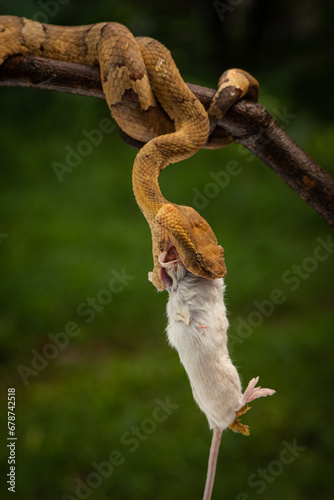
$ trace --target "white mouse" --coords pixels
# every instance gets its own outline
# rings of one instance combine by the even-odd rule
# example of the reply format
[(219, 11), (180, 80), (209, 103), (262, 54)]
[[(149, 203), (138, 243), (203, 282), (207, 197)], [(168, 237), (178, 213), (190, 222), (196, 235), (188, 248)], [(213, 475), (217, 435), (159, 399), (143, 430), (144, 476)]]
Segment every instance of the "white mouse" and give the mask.
[(161, 254), (159, 260), (161, 266), (161, 274), (169, 294), (167, 307), (168, 321), (167, 334), (170, 345), (176, 349), (189, 378), (194, 398), (200, 408), (206, 415), (209, 425), (213, 432), (204, 500), (210, 500), (214, 479), (217, 459), (222, 431), (229, 427), (234, 431), (249, 434), (248, 427), (238, 421), (239, 416), (249, 409), (247, 403), (261, 396), (274, 395), (274, 390), (255, 387), (258, 381), (258, 377), (251, 380), (243, 394), (239, 375), (229, 356), (227, 345), (227, 335), (228, 323), (223, 296), (225, 286), (222, 278), (211, 280), (194, 275), (186, 269), (175, 251), (175, 247), (171, 246), (168, 251)]

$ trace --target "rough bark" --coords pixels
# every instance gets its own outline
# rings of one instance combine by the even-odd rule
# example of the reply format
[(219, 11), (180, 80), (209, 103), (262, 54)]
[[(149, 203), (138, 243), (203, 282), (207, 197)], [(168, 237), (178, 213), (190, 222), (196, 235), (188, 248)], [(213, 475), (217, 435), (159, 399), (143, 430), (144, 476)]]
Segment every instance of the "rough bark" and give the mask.
[[(292, 189), (316, 211), (334, 230), (334, 179), (311, 158), (279, 127), (273, 118), (266, 110), (263, 105), (248, 101), (239, 101), (229, 110), (210, 136), (209, 147), (214, 148), (223, 147), (227, 137), (232, 137), (234, 141), (243, 145), (264, 162), (284, 180), (288, 186)], [(56, 61), (32, 56), (16, 56), (8, 59), (0, 68), (0, 86), (11, 86), (30, 87), (71, 93), (101, 98), (105, 98), (100, 81), (99, 68), (76, 64)], [(187, 84), (192, 91), (200, 100), (207, 109), (216, 90), (191, 84)], [(139, 149), (143, 145), (121, 131), (121, 136), (126, 143)]]

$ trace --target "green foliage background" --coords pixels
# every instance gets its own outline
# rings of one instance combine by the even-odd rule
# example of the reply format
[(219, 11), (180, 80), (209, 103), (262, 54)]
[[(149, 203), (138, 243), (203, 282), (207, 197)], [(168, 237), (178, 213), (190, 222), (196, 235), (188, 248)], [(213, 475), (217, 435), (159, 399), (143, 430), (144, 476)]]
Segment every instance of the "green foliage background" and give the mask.
[[(194, 404), (189, 384), (176, 353), (169, 348), (164, 335), (166, 292), (158, 295), (146, 277), (152, 266), (150, 233), (146, 222), (136, 205), (131, 188), (131, 168), (136, 153), (120, 140), (116, 127), (60, 184), (51, 166), (54, 161), (64, 163), (67, 145), (75, 149), (84, 138), (82, 131), (98, 128), (102, 119), (110, 116), (105, 101), (30, 89), (2, 88), (0, 94), (1, 181), (0, 185), (1, 235), (0, 254), (1, 436), (7, 437), (6, 388), (16, 387), (16, 447), (17, 499), (84, 498), (76, 495), (77, 477), (85, 483), (95, 467), (91, 463), (107, 461), (114, 450), (120, 451), (124, 460), (85, 497), (93, 499), (201, 499), (211, 438), (205, 418)], [(244, 382), (259, 374), (263, 385), (277, 389), (275, 397), (255, 403), (243, 420), (252, 427), (249, 439), (226, 431), (223, 436), (214, 493), (215, 499), (332, 499), (333, 432), (333, 253), (322, 250), (323, 261), (313, 257), (320, 240), (334, 239), (327, 224), (266, 166), (241, 147), (234, 145), (219, 151), (202, 151), (182, 164), (171, 166), (161, 175), (161, 188), (167, 199), (194, 207), (196, 189), (207, 196), (201, 214), (210, 222), (225, 249), (228, 272), (226, 278), (229, 315), (234, 359)], [(54, 15), (48, 14), (50, 24), (78, 25), (108, 20), (126, 24), (135, 34), (156, 37), (170, 48), (185, 80), (215, 88), (219, 74), (229, 67), (244, 67), (261, 82), (261, 101), (284, 128), (320, 165), (334, 174), (333, 107), (331, 93), (334, 9), (330, 2), (245, 1), (207, 2), (202, 1), (138, 2), (127, 0), (84, 2), (72, 0), (56, 4)], [(50, 341), (48, 334), (62, 332), (68, 322), (76, 322), (82, 331), (39, 372), (29, 377), (26, 386), (18, 371), (19, 364), (31, 368), (34, 349), (40, 353)], [(91, 324), (76, 312), (78, 305), (105, 288), (113, 271), (122, 271), (134, 278), (97, 313)], [(47, 13), (56, 2), (0, 1), (0, 13), (32, 17), (38, 13)], [(236, 160), (241, 171), (213, 196), (210, 173), (225, 171), (230, 160)], [(252, 326), (257, 308), (253, 301), (269, 301), (277, 288), (286, 300)], [(178, 406), (165, 421), (148, 427), (159, 398)], [(285, 441), (306, 448), (289, 464), (279, 462)], [(142, 430), (134, 451), (122, 443), (122, 435), (138, 426)], [(8, 472), (8, 449), (3, 438), (0, 450), (2, 479)], [(278, 116), (285, 110), (295, 116), (286, 123)], [(243, 340), (239, 334), (241, 320), (249, 325)], [(289, 283), (283, 276), (296, 277), (302, 267), (303, 277)]]

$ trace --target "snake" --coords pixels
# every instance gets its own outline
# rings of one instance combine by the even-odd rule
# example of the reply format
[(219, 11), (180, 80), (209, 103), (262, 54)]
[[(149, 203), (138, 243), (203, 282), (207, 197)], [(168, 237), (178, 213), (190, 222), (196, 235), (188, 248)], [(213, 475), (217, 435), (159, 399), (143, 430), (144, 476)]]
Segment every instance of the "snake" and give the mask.
[[(9, 57), (17, 55), (29, 55), (99, 67), (102, 86), (111, 113), (121, 130), (136, 140), (145, 143), (135, 158), (132, 175), (133, 190), (138, 205), (149, 225), (152, 234), (153, 272), (149, 274), (149, 278), (158, 290), (165, 290), (169, 279), (159, 258), (167, 253), (173, 258), (178, 257), (190, 273), (209, 279), (222, 278), (226, 273), (223, 248), (218, 243), (213, 230), (204, 218), (191, 207), (171, 203), (162, 195), (158, 181), (161, 170), (167, 166), (190, 157), (206, 145), (210, 131), (210, 123), (208, 113), (200, 102), (189, 89), (183, 80), (169, 50), (157, 40), (147, 37), (136, 37), (124, 26), (113, 21), (82, 26), (55, 26), (15, 16), (0, 16), (0, 65)], [(236, 100), (252, 93), (256, 85), (250, 75), (242, 70), (229, 70), (220, 80), (218, 90), (209, 110), (213, 122), (220, 120), (229, 105)], [(224, 94), (223, 89), (233, 91)]]

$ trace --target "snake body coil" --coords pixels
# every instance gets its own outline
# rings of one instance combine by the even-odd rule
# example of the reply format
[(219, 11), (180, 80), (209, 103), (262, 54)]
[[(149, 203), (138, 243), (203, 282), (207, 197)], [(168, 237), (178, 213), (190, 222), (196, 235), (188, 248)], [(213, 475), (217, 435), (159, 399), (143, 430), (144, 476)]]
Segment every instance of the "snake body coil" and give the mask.
[(204, 107), (188, 88), (182, 79), (168, 50), (158, 41), (144, 37), (135, 38), (127, 28), (117, 23), (104, 23), (75, 27), (52, 26), (13, 16), (0, 16), (0, 64), (8, 57), (19, 54), (32, 55), (71, 62), (100, 66), (102, 84), (111, 113), (118, 124), (127, 134), (139, 141), (148, 141), (136, 157), (133, 170), (133, 188), (137, 202), (150, 226), (152, 234), (154, 267), (152, 278), (154, 285), (161, 290), (166, 286), (162, 269), (158, 258), (161, 253), (175, 247), (175, 251), (187, 269), (197, 275), (211, 279), (224, 276), (226, 271), (223, 257), (223, 253), (210, 226), (196, 211), (189, 207), (179, 206), (169, 202), (162, 196), (158, 183), (159, 172), (168, 165), (189, 157), (206, 144), (209, 132), (209, 119)]

